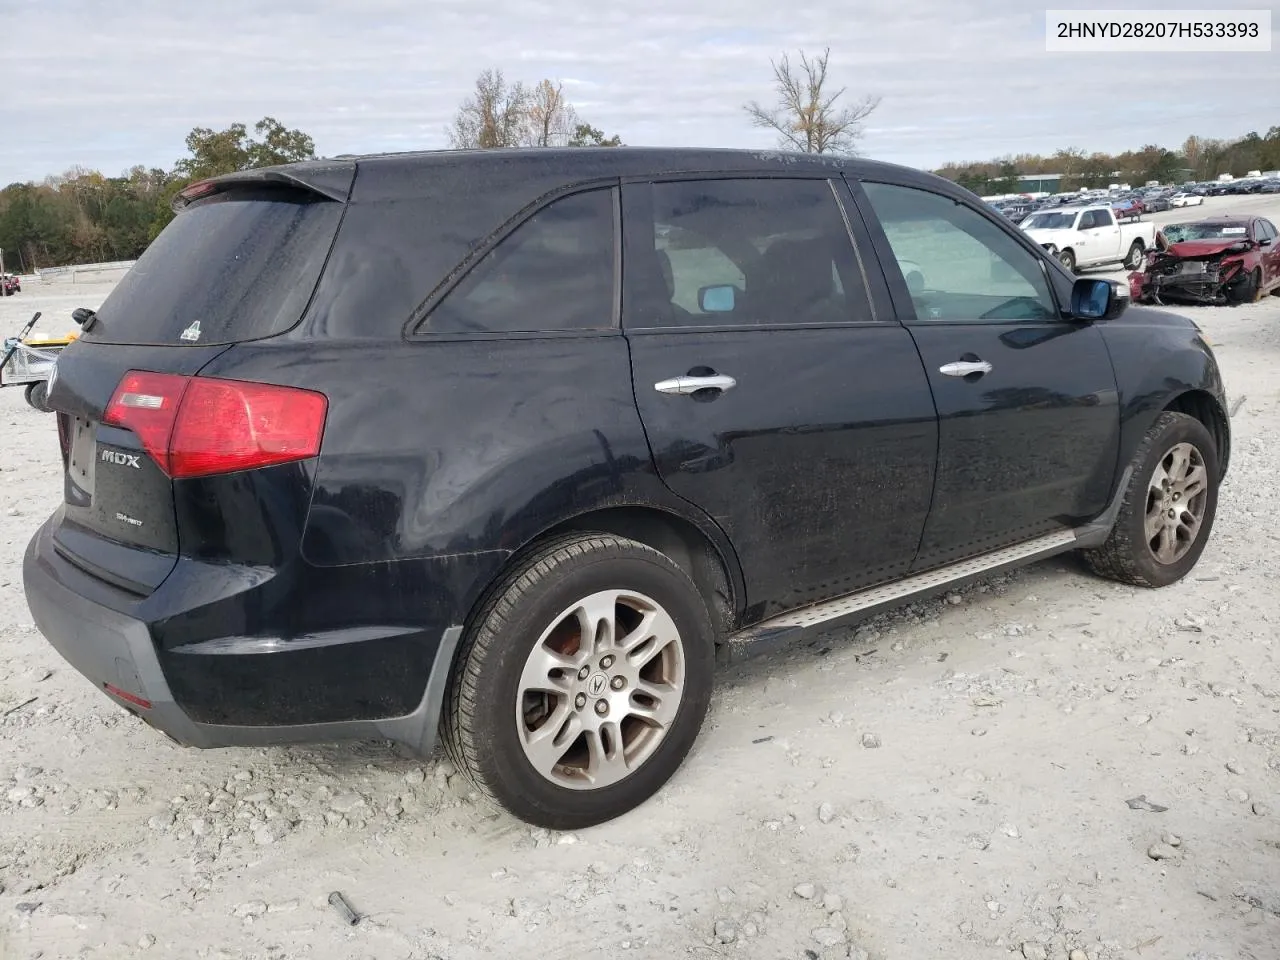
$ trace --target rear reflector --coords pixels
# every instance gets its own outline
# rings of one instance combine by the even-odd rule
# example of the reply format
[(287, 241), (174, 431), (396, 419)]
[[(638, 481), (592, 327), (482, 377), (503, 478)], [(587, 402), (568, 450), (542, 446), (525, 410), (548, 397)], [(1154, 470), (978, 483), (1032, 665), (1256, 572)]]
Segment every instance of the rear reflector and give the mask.
[(120, 689), (109, 683), (104, 683), (104, 687), (107, 692), (116, 697), (127, 702), (143, 709), (151, 709), (153, 704), (149, 701)]
[(254, 469), (315, 457), (319, 452), (327, 410), (327, 398), (322, 394), (304, 389), (252, 382), (130, 371), (121, 380), (103, 418), (105, 423), (131, 430), (137, 435), (145, 450), (168, 476), (181, 479)]

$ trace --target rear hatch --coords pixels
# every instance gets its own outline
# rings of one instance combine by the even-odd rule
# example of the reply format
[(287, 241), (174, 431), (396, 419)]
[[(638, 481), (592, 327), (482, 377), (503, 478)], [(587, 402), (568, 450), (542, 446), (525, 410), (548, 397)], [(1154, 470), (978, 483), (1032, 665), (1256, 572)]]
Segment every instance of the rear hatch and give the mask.
[[(56, 412), (64, 465), (64, 504), (53, 535), (58, 553), (87, 572), (142, 596), (154, 590), (175, 566), (182, 545), (175, 509), (175, 487), (184, 481), (269, 466), (317, 454), (326, 406), (322, 395), (272, 385), (200, 378), (199, 371), (233, 344), (279, 335), (299, 322), (324, 268), (354, 175), (354, 164), (307, 164), (300, 174), (250, 173), (194, 185), (175, 201), (177, 215), (114, 289), (76, 340), (60, 355), (48, 400)], [(305, 167), (319, 171), (308, 183)]]

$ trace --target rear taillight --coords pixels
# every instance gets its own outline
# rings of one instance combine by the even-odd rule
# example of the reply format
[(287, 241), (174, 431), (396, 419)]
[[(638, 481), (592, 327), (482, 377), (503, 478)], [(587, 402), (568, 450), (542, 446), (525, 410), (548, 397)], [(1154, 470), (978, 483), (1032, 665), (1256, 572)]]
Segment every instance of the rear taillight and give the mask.
[(265, 467), (312, 457), (319, 453), (327, 409), (325, 395), (304, 389), (252, 382), (131, 371), (122, 378), (104, 415), (104, 422), (136, 433), (143, 447), (165, 473), (176, 479), (211, 475)]

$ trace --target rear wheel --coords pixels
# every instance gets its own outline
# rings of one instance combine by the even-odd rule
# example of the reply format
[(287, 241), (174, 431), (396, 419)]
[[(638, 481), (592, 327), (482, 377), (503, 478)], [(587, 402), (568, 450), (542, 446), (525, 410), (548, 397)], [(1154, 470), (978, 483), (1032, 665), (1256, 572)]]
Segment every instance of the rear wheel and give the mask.
[(1135, 240), (1132, 244), (1126, 257), (1123, 264), (1127, 268), (1131, 270), (1135, 270), (1139, 268), (1143, 262), (1144, 248), (1141, 240)]
[(1103, 547), (1083, 552), (1087, 564), (1099, 575), (1137, 586), (1162, 587), (1180, 580), (1196, 565), (1209, 537), (1216, 512), (1219, 467), (1215, 444), (1206, 427), (1192, 416), (1167, 411), (1156, 418), (1131, 462), (1133, 469), (1116, 523)]
[(607, 534), (584, 534), (551, 542), (525, 559), (495, 588), (471, 624), (451, 680), (443, 737), (449, 755), (482, 793), (525, 822), (553, 829), (583, 828), (615, 818), (646, 801), (671, 777), (692, 747), (709, 706), (713, 675), (714, 633), (705, 603), (688, 575), (664, 554), (637, 542)]

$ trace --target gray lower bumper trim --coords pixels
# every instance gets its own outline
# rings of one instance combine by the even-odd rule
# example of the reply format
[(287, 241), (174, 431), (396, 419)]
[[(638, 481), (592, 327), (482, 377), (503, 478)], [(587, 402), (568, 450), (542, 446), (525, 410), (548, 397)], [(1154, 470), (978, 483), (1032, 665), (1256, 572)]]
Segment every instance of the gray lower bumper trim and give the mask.
[(142, 622), (98, 603), (64, 583), (60, 572), (73, 579), (86, 575), (70, 570), (54, 554), (48, 524), (30, 542), (24, 560), (24, 581), (28, 605), (38, 628), (64, 659), (97, 684), (110, 683), (153, 704), (149, 710), (116, 700), (175, 741), (192, 747), (262, 746), (274, 744), (381, 739), (392, 740), (424, 756), (433, 751), (452, 664), (462, 633), (461, 625), (444, 629), (421, 702), (411, 714), (394, 718), (284, 726), (239, 726), (206, 724), (193, 721), (176, 702), (163, 673), (148, 630)]

